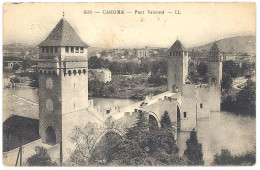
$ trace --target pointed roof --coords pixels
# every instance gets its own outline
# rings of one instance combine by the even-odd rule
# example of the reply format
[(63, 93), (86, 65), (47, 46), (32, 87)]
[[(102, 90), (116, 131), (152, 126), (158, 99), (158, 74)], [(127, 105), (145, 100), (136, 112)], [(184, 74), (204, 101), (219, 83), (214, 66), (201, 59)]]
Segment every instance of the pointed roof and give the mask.
[(215, 51), (220, 52), (220, 51), (215, 41), (214, 43), (210, 49), (210, 51)]
[(178, 40), (176, 40), (174, 44), (171, 46), (170, 51), (186, 51), (186, 50), (183, 44)]
[(84, 47), (88, 47), (88, 45), (82, 41), (70, 24), (63, 18), (62, 18), (52, 31), (44, 41), (39, 44), (39, 46), (75, 46)]

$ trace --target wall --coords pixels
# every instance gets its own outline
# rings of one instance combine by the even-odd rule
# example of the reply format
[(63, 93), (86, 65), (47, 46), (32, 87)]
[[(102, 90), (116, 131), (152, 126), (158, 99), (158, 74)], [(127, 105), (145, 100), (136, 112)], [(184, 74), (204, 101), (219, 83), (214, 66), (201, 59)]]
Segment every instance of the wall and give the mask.
[(168, 61), (167, 79), (168, 81), (168, 90), (172, 92), (172, 87), (175, 83), (177, 86), (179, 91), (182, 91), (182, 85), (185, 84), (186, 78), (187, 80), (188, 72), (188, 53), (186, 52), (181, 52), (181, 55), (179, 56), (169, 56)]
[(221, 84), (222, 80), (222, 62), (207, 62), (208, 67), (208, 71), (209, 79), (208, 81), (211, 86), (211, 79), (214, 78), (217, 80), (217, 84)]
[[(196, 91), (197, 105), (197, 120), (202, 120), (211, 118), (210, 117), (210, 98), (209, 100), (210, 92), (210, 87), (207, 85), (201, 85), (200, 87), (200, 85), (196, 87)], [(202, 103), (202, 108), (200, 107), (201, 105)]]
[(213, 86), (210, 86), (210, 111), (219, 112), (221, 109), (220, 104), (221, 106), (221, 87), (220, 85), (214, 86), (216, 85), (211, 85)]
[(88, 106), (88, 75), (87, 71), (84, 75), (83, 71), (80, 75), (77, 72), (75, 76), (72, 72), (71, 76), (70, 77), (68, 73), (64, 76), (63, 70), (61, 75), (62, 85), (62, 114), (66, 114), (77, 111), (78, 110), (86, 109)]
[[(56, 141), (60, 143), (61, 137), (61, 87), (61, 78), (55, 74), (51, 74), (51, 75), (43, 73), (39, 75), (39, 132), (40, 136), (43, 140), (44, 144), (46, 142), (45, 140), (46, 138), (45, 133), (46, 129), (50, 126), (54, 129), (56, 136)], [(47, 99), (51, 99), (53, 103), (53, 110), (51, 111), (47, 110), (46, 107), (46, 101)], [(52, 78), (53, 82), (53, 88), (51, 89), (47, 88), (46, 85), (46, 79), (48, 78)]]
[[(184, 84), (181, 98), (181, 115), (180, 113), (181, 121), (181, 131), (191, 131), (194, 127), (196, 130), (196, 100), (195, 85), (191, 84)], [(186, 112), (186, 119), (184, 116), (184, 112)]]
[(183, 61), (182, 57), (177, 58), (172, 56), (170, 56), (168, 60), (168, 68), (167, 73), (168, 79), (167, 77), (168, 83), (168, 90), (172, 92), (172, 87), (175, 83), (177, 86), (179, 91), (183, 90), (182, 89), (183, 79)]

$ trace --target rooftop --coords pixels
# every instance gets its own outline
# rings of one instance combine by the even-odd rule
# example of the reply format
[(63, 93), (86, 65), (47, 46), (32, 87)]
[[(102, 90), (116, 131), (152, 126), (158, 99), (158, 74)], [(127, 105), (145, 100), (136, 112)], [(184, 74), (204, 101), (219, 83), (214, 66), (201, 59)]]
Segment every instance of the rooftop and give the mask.
[(55, 27), (44, 41), (39, 44), (40, 48), (42, 46), (73, 46), (84, 47), (88, 47), (88, 45), (80, 39), (80, 38), (70, 24), (69, 24), (63, 17)]
[(183, 44), (178, 40), (176, 40), (174, 44), (171, 46), (170, 51), (186, 51), (186, 50)]
[(220, 51), (216, 43), (215, 41), (210, 50), (211, 51), (215, 51), (220, 52)]

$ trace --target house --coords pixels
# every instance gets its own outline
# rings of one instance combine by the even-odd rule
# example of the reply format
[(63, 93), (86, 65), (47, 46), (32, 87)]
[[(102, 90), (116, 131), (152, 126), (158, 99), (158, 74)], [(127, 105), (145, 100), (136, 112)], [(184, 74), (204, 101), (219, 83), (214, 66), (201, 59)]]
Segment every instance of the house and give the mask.
[(110, 82), (112, 80), (111, 75), (111, 71), (109, 69), (103, 68), (101, 69), (89, 69), (88, 75), (90, 80), (99, 80), (101, 82), (105, 82), (103, 83)]

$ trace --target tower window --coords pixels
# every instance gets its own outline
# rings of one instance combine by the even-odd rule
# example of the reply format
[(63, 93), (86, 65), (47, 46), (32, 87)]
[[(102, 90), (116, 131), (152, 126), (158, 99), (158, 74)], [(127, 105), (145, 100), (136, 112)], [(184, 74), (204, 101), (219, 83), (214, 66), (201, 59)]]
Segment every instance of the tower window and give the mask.
[(68, 71), (69, 76), (71, 76), (71, 70)]
[(46, 47), (46, 53), (49, 53), (49, 47)]
[(45, 53), (45, 47), (42, 47), (42, 53)]
[(53, 47), (50, 47), (50, 53), (53, 53)]
[(74, 53), (74, 47), (71, 47), (71, 53)]
[(76, 47), (76, 53), (79, 53), (79, 47)]
[(58, 53), (58, 47), (55, 47), (55, 53)]
[(66, 47), (65, 50), (66, 53), (69, 53), (69, 47)]
[(186, 118), (187, 114), (188, 113), (184, 112), (184, 118)]
[(85, 52), (83, 51), (83, 47), (80, 47), (80, 53), (81, 53)]
[(74, 102), (74, 110), (76, 108), (76, 104)]
[(201, 108), (203, 108), (203, 104), (201, 102), (200, 107)]

